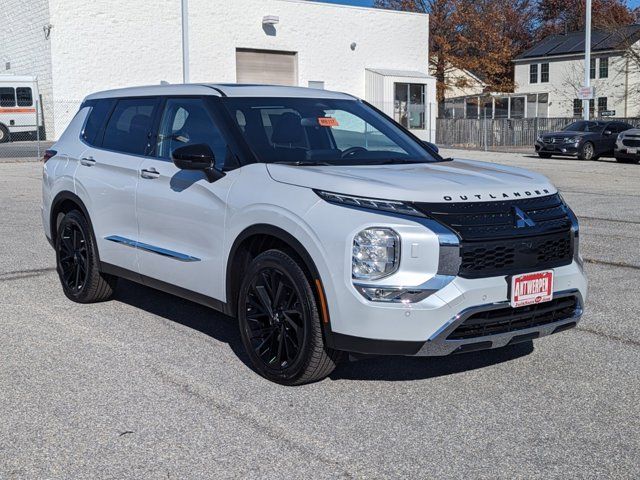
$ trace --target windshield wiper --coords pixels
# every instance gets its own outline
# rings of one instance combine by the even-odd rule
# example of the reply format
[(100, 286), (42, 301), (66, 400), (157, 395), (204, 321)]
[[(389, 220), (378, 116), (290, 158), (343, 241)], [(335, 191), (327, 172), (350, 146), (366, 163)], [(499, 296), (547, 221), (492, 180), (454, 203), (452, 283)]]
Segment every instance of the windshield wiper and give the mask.
[(277, 164), (295, 166), (334, 166), (336, 165), (328, 162), (314, 161), (296, 161), (292, 162), (286, 161), (277, 161), (279, 162), (274, 162), (272, 163)]

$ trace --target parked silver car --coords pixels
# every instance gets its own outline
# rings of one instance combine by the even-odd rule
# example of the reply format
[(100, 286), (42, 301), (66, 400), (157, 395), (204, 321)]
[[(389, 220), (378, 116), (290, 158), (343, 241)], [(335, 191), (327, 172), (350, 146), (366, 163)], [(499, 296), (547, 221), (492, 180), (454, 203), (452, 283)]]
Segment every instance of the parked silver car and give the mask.
[(634, 129), (621, 132), (617, 137), (616, 144), (614, 150), (614, 155), (617, 161), (623, 163), (632, 163), (636, 164), (640, 163), (640, 129)]

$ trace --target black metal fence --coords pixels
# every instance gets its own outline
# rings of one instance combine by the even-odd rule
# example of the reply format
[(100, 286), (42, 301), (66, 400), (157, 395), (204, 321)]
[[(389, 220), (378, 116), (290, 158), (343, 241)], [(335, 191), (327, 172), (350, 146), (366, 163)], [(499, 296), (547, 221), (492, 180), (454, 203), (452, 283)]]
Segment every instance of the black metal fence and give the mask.
[[(515, 151), (520, 150), (532, 150), (537, 137), (542, 133), (560, 130), (577, 119), (572, 117), (564, 118), (486, 119), (456, 119), (438, 118), (436, 122), (436, 142), (439, 146), (456, 148)], [(616, 118), (610, 120), (623, 121), (635, 126), (640, 126), (640, 118)]]

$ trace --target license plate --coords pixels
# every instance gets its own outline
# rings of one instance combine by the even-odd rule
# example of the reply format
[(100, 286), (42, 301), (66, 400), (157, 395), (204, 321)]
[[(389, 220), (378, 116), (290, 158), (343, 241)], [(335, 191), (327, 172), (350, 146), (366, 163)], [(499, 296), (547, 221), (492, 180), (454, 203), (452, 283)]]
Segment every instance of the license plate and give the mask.
[(630, 154), (636, 154), (638, 150), (637, 148), (627, 148), (627, 153)]
[(553, 271), (545, 271), (513, 276), (511, 280), (511, 297), (510, 302), (512, 307), (515, 308), (551, 301), (553, 298)]

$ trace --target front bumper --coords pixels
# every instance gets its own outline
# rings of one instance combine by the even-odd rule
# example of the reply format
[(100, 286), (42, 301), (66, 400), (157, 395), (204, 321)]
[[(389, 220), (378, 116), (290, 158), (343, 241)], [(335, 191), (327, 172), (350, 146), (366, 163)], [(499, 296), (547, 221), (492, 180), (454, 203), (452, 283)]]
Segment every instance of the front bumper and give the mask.
[(556, 294), (555, 299), (576, 298), (576, 306), (570, 314), (559, 319), (534, 326), (506, 332), (463, 339), (451, 339), (450, 336), (466, 321), (475, 314), (500, 310), (508, 307), (510, 303), (504, 302), (469, 308), (454, 317), (429, 339), (424, 342), (404, 342), (375, 340), (338, 335), (336, 347), (342, 350), (365, 354), (419, 356), (442, 356), (503, 347), (528, 341), (564, 331), (575, 327), (583, 314), (584, 303), (579, 291), (575, 290)]
[(579, 147), (577, 143), (555, 144), (549, 144), (537, 141), (536, 141), (535, 145), (535, 149), (537, 153), (545, 153), (554, 155), (571, 156), (577, 156)]
[(637, 160), (640, 159), (640, 151), (639, 149), (637, 153), (628, 153), (628, 152), (627, 148), (623, 147), (624, 148), (616, 148), (614, 151), (614, 156), (617, 160), (618, 159)]

